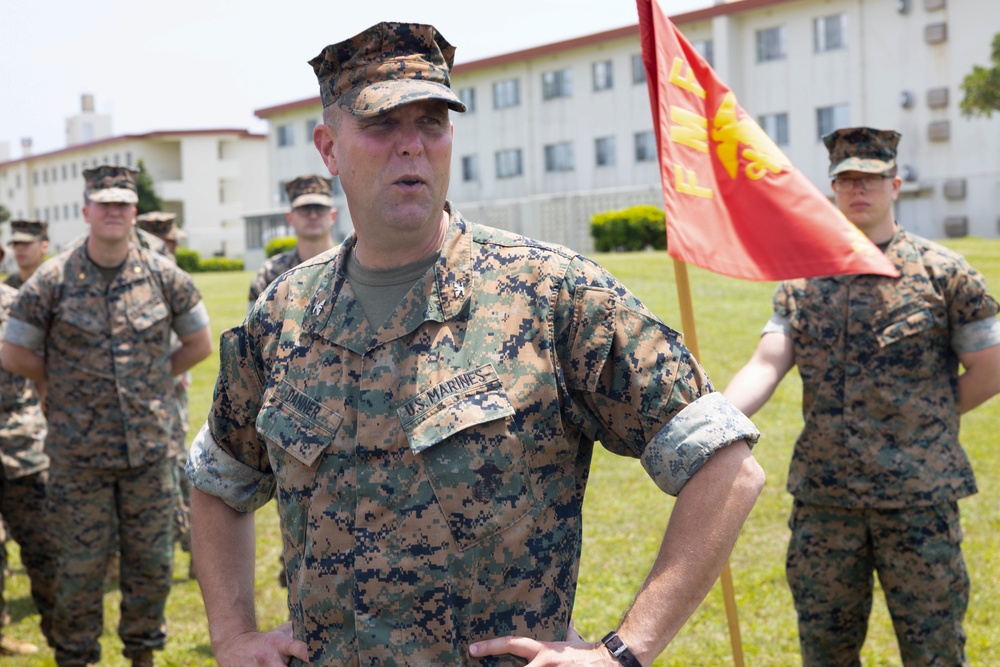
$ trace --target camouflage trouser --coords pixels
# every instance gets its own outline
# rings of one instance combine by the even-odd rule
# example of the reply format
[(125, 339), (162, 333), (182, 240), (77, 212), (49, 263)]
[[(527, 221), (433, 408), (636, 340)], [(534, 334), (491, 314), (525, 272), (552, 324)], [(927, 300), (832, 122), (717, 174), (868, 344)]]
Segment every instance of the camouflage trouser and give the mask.
[(179, 453), (176, 458), (176, 466), (174, 470), (175, 495), (175, 538), (179, 543), (183, 551), (190, 552), (190, 501), (191, 485), (184, 471), (187, 459), (187, 451), (186, 442), (188, 427), (188, 398), (186, 390), (177, 385), (175, 389), (175, 396), (177, 400), (178, 418), (173, 430), (173, 436), (179, 444)]
[[(30, 579), (32, 599), (40, 615), (40, 624), (43, 635), (49, 639), (55, 595), (55, 561), (50, 540), (50, 533), (46, 517), (46, 491), (48, 475), (47, 470), (11, 480), (0, 478), (0, 510), (9, 527), (9, 536), (20, 545), (21, 561)], [(0, 569), (0, 592), (4, 589), (5, 582)]]
[(969, 581), (960, 547), (961, 533), (957, 503), (889, 510), (853, 509), (810, 505), (795, 501), (789, 525), (792, 531), (787, 557), (787, 576), (797, 610), (803, 666), (846, 667), (860, 666), (859, 653), (864, 642), (872, 601), (873, 571), (878, 573), (900, 648), (903, 664), (907, 666), (952, 666), (967, 665), (964, 649), (966, 638), (962, 625), (969, 598)]
[(185, 552), (190, 552), (190, 501), (191, 485), (184, 471), (187, 459), (187, 453), (183, 452), (174, 459), (175, 463), (173, 470), (175, 492), (174, 511), (174, 538)]
[(100, 663), (99, 637), (103, 628), (103, 587), (115, 525), (121, 554), (120, 563), (121, 618), (118, 630), (127, 657), (164, 646), (166, 640), (165, 607), (172, 581), (174, 485), (174, 458), (169, 458), (157, 463), (123, 470), (63, 468), (54, 464), (50, 470), (49, 503), (59, 562), (52, 636), (57, 664), (63, 666)]
[[(6, 523), (1, 513), (0, 516), (0, 578), (5, 577), (8, 570), (8, 557), (6, 545), (7, 535)], [(6, 626), (9, 613), (8, 608), (4, 594), (4, 588), (0, 584), (0, 632), (2, 632), (2, 628)]]

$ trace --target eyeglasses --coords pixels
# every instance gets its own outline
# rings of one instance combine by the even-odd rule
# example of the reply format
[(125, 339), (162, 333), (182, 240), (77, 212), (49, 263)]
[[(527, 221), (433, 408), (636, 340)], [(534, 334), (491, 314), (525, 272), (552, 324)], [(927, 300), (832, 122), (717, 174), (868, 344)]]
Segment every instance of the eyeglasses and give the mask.
[(330, 213), (330, 207), (325, 206), (318, 204), (306, 204), (294, 208), (305, 217), (320, 216)]
[(860, 185), (862, 191), (869, 191), (877, 188), (884, 179), (892, 178), (894, 176), (887, 174), (879, 174), (877, 175), (868, 175), (856, 178), (843, 177), (839, 176), (832, 179), (832, 187), (834, 191), (841, 193), (851, 192), (856, 186)]

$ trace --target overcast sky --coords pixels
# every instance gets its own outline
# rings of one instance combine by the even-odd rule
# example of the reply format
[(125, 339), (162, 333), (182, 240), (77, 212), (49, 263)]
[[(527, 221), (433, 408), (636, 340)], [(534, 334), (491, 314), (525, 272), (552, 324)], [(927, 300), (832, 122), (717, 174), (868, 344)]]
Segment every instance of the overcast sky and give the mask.
[[(254, 110), (316, 95), (319, 88), (307, 62), (325, 46), (345, 39), (382, 20), (433, 23), (457, 49), (456, 62), (464, 62), (638, 23), (635, 0), (423, 0), (329, 0), (325, 2), (298, 0), (169, 0), (161, 3), (130, 0), (0, 0), (0, 142), (8, 142), (10, 159), (21, 158), (20, 138), (31, 136), (35, 155), (65, 146), (65, 119), (79, 112), (81, 93), (94, 94), (97, 113), (111, 114), (114, 135), (178, 129), (237, 128), (266, 133), (266, 124), (253, 115)], [(668, 16), (708, 6), (714, 0), (660, 0)]]

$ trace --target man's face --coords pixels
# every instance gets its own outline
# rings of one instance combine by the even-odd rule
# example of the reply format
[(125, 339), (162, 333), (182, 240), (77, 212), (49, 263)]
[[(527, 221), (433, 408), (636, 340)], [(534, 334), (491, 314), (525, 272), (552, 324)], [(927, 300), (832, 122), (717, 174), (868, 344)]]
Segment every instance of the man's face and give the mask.
[(136, 205), (117, 202), (111, 203), (88, 202), (83, 208), (84, 217), (91, 229), (91, 235), (100, 241), (119, 242), (128, 238), (131, 231), (136, 213)]
[(11, 245), (16, 263), (21, 270), (33, 270), (39, 266), (44, 259), (45, 254), (48, 250), (49, 242), (41, 240), (26, 242), (20, 241), (12, 242)]
[(337, 108), (334, 112), (338, 115), (335, 130), (321, 124), (314, 132), (315, 142), (331, 174), (339, 176), (348, 201), (353, 223), (358, 230), (387, 239), (402, 232), (438, 229), (449, 184), (453, 129), (445, 102), (437, 100), (421, 100), (397, 108), (385, 114), (369, 118), (359, 118)]
[(330, 207), (314, 204), (307, 204), (292, 209), (286, 216), (286, 221), (294, 230), (297, 237), (304, 240), (318, 240), (325, 236), (329, 236), (331, 227), (336, 219), (336, 211)]
[(892, 208), (902, 182), (900, 178), (854, 171), (849, 171), (836, 175), (833, 184), (836, 204), (848, 219), (869, 236), (877, 229), (891, 224), (894, 219)]

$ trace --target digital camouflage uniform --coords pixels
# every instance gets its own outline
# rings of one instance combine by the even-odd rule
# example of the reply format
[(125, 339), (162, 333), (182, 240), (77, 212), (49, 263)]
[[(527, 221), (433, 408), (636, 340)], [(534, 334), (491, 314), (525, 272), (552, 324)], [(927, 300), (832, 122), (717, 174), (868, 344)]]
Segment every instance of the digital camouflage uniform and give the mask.
[[(48, 241), (47, 233), (48, 223), (44, 221), (36, 220), (13, 220), (10, 222), (11, 228), (11, 237), (8, 242), (9, 244), (22, 243), (29, 243), (37, 241)], [(20, 289), (24, 282), (20, 277), (19, 271), (15, 271), (2, 282), (16, 289)], [(2, 253), (0, 253), (0, 258), (2, 258)]]
[(250, 285), (248, 299), (251, 306), (270, 284), (282, 274), (298, 265), (303, 261), (299, 256), (297, 247), (269, 258), (262, 264)]
[(86, 255), (86, 244), (68, 250), (43, 265), (20, 292), (4, 334), (5, 341), (45, 352), (50, 427), (45, 447), (51, 459), (49, 504), (60, 558), (52, 636), (59, 665), (99, 663), (103, 607), (103, 583), (116, 512), (121, 553), (121, 622), (119, 628), (126, 656), (132, 657), (163, 646), (166, 638), (164, 609), (171, 582), (173, 495), (172, 470), (177, 447), (172, 431), (174, 407), (170, 336), (172, 330), (183, 337), (207, 325), (207, 314), (190, 277), (165, 258), (132, 245), (124, 265), (110, 285)]
[(902, 275), (898, 278), (864, 275), (793, 280), (780, 283), (774, 298), (774, 316), (764, 331), (783, 332), (792, 337), (794, 360), (802, 377), (804, 429), (796, 441), (787, 485), (794, 498), (787, 572), (798, 611), (804, 665), (857, 665), (870, 611), (873, 568), (879, 574), (906, 665), (965, 665), (962, 623), (970, 590), (960, 549), (961, 533), (956, 500), (977, 492), (973, 472), (959, 441), (958, 355), (1000, 343), (996, 303), (987, 293), (984, 279), (959, 254), (899, 229), (885, 251)]
[[(46, 493), (49, 459), (44, 450), (46, 423), (39, 399), (30, 380), (0, 369), (0, 496), (0, 509), (10, 529), (10, 535), (20, 546), (21, 561), (30, 579), (32, 599), (40, 615), (42, 632), (48, 639), (54, 602), (54, 562), (45, 512)], [(18, 291), (0, 284), (0, 329), (5, 325)], [(4, 577), (0, 569), (0, 595), (4, 589)]]
[(276, 494), (280, 513), (293, 633), (309, 645), (311, 665), (523, 665), (510, 656), (472, 660), (467, 653), (470, 642), (511, 633), (558, 641), (565, 637), (574, 599), (581, 544), (581, 508), (595, 439), (613, 452), (638, 459), (660, 488), (674, 496), (715, 450), (743, 438), (756, 441), (754, 426), (717, 392), (675, 332), (666, 327), (607, 272), (571, 251), (469, 223), (453, 212), (439, 260), (416, 283), (379, 330), (367, 323), (344, 268), (355, 238), (285, 274), (265, 291), (243, 325), (222, 334), (220, 372), (209, 422), (194, 440), (187, 470), (195, 486), (242, 512), (254, 511)]
[[(289, 181), (285, 185), (286, 193), (293, 209), (300, 206), (317, 205), (327, 207), (333, 207), (331, 192), (332, 180), (315, 175), (303, 175)], [(251, 307), (262, 292), (279, 276), (304, 261), (299, 254), (297, 247), (267, 259), (261, 266), (251, 284), (248, 298)]]
[(22, 281), (18, 273), (15, 272), (10, 274), (2, 283), (17, 290), (25, 283)]
[[(185, 552), (190, 552), (190, 484), (184, 472), (187, 458), (188, 408), (188, 393), (184, 382), (190, 383), (190, 371), (183, 374), (174, 378), (174, 393), (176, 401), (176, 411), (173, 429), (174, 437), (178, 444), (178, 452), (174, 471), (175, 495), (175, 538)], [(176, 214), (157, 211), (139, 215), (136, 219), (136, 233), (139, 245), (168, 258), (176, 264), (176, 259), (165, 239), (178, 240), (182, 233), (175, 225)], [(171, 335), (171, 348), (176, 349), (180, 344), (175, 333)]]

